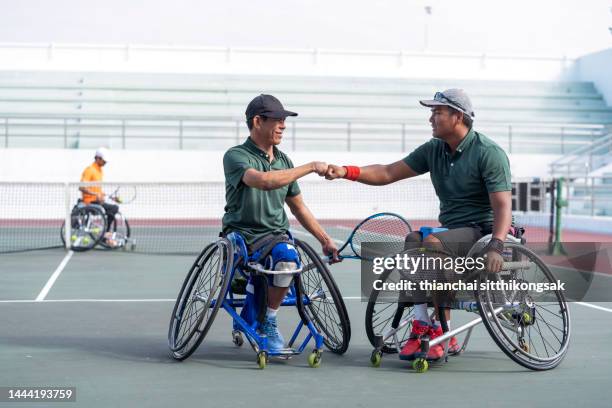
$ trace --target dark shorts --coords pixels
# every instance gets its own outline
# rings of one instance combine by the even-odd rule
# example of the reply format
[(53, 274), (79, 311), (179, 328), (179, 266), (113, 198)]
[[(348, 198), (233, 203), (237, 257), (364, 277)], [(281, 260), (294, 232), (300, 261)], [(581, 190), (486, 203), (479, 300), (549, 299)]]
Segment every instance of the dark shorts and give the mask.
[(476, 242), (483, 237), (482, 229), (478, 227), (464, 227), (460, 228), (456, 228), (445, 231), (431, 234), (439, 239), (446, 251), (450, 254), (457, 257), (465, 257)]
[[(431, 234), (441, 242), (444, 252), (452, 256), (459, 257), (465, 257), (476, 242), (485, 235), (483, 232), (483, 228), (476, 226), (472, 227), (468, 227), (452, 228), (445, 231)], [(420, 232), (417, 231), (407, 235), (405, 249), (422, 246), (422, 236)], [(485, 233), (491, 233), (487, 231), (484, 231)]]

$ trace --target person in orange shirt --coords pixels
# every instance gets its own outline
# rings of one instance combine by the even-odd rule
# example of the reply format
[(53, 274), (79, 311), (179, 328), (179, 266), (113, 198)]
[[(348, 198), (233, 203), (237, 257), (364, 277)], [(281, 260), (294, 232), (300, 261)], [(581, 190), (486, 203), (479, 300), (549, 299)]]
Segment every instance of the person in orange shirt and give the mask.
[[(102, 206), (105, 210), (107, 218), (107, 227), (105, 235), (107, 242), (112, 246), (110, 229), (113, 223), (118, 210), (118, 206), (110, 203), (105, 202), (105, 195), (100, 185), (91, 185), (78, 188), (82, 194), (82, 201), (86, 204), (96, 204)], [(94, 162), (83, 171), (81, 178), (81, 182), (103, 182), (103, 168), (107, 163), (109, 152), (107, 148), (101, 147), (96, 150)]]

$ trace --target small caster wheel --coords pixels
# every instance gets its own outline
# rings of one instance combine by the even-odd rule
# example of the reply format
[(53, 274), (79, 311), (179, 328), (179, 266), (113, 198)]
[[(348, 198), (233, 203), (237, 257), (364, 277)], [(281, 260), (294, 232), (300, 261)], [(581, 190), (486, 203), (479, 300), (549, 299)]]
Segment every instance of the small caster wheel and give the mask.
[(308, 357), (308, 362), (309, 366), (313, 368), (317, 368), (320, 366), (321, 362), (321, 358), (322, 356), (321, 351), (315, 349)]
[(244, 344), (244, 340), (242, 335), (240, 331), (233, 331), (232, 334), (232, 340), (234, 344), (238, 347), (240, 347)]
[(266, 367), (267, 361), (267, 353), (264, 351), (257, 353), (257, 362), (258, 366), (260, 369), (264, 369)]
[(374, 350), (371, 355), (370, 360), (371, 363), (373, 367), (380, 367), (382, 359), (382, 352), (379, 350)]
[(523, 351), (528, 353), (530, 349), (528, 344), (522, 339), (519, 340), (519, 345), (520, 347)]
[(522, 323), (525, 325), (529, 325), (533, 322), (532, 321), (530, 313), (526, 312), (525, 311), (522, 315)]
[(427, 360), (423, 358), (418, 358), (413, 361), (412, 368), (418, 373), (423, 373), (427, 371), (429, 366)]

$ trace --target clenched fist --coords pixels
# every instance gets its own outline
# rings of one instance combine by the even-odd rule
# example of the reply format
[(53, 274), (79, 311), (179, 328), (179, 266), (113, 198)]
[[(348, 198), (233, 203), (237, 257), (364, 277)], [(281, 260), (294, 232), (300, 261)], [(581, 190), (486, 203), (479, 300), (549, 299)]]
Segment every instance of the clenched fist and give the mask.
[(325, 176), (327, 171), (328, 167), (327, 163), (318, 161), (315, 161), (311, 163), (313, 170), (313, 171), (317, 173), (321, 177)]
[(347, 171), (344, 167), (331, 164), (327, 167), (327, 170), (325, 174), (325, 178), (328, 180), (333, 180), (339, 178), (343, 178), (346, 174)]

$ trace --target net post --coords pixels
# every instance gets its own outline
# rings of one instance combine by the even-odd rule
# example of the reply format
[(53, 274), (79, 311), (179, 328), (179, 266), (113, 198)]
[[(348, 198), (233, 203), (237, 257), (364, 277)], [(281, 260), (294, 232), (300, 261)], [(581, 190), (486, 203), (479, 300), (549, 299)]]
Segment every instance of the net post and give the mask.
[(65, 246), (66, 250), (70, 250), (71, 246), (71, 217), (70, 194), (70, 183), (66, 182), (64, 185), (65, 191), (65, 218), (64, 222), (65, 222), (64, 234)]
[(555, 202), (556, 206), (555, 217), (555, 241), (553, 247), (553, 255), (563, 255), (566, 254), (561, 241), (562, 239), (562, 224), (561, 220), (563, 207), (567, 207), (567, 201), (563, 199), (563, 184), (564, 180), (562, 177), (557, 180), (556, 187), (556, 198)]
[(556, 195), (555, 192), (557, 180), (553, 178), (549, 185), (550, 197), (550, 207), (549, 224), (548, 245), (549, 243), (548, 250), (550, 255), (552, 255), (554, 245), (555, 229), (554, 231), (555, 221), (555, 210), (556, 206), (555, 199)]

